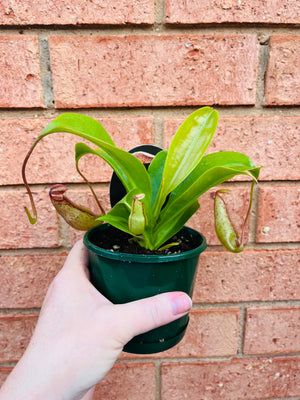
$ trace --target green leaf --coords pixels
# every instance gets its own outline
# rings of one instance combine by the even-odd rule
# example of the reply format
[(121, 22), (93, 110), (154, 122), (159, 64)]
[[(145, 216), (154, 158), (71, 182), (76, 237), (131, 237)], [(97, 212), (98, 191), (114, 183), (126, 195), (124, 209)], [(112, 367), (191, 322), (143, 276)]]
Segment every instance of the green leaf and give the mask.
[(114, 170), (118, 176), (121, 180), (126, 190), (128, 191), (132, 189), (132, 186), (122, 168), (109, 154), (102, 150), (90, 148), (87, 144), (83, 143), (77, 143), (75, 146), (75, 155), (76, 165), (78, 165), (79, 161), (84, 155), (89, 154), (95, 155), (98, 156), (106, 161)]
[(145, 197), (144, 201), (145, 205), (145, 210), (146, 216), (149, 221), (152, 221), (151, 204), (151, 182), (149, 176), (145, 167), (136, 157), (129, 153), (116, 147), (112, 148), (105, 147), (107, 151), (96, 149), (92, 149), (87, 145), (83, 143), (79, 143), (75, 146), (76, 154), (76, 163), (78, 163), (79, 159), (86, 154), (94, 154), (104, 159), (114, 170), (122, 182), (127, 192), (129, 192), (136, 189), (135, 194), (140, 193), (144, 193)]
[(154, 205), (154, 215), (157, 216), (168, 194), (176, 188), (189, 174), (197, 165), (200, 161), (208, 146), (214, 134), (218, 120), (218, 112), (209, 107), (203, 107), (190, 115), (183, 123), (175, 135), (170, 145), (163, 172), (162, 183), (160, 187), (159, 192)]
[(128, 193), (105, 215), (99, 217), (98, 221), (104, 221), (125, 232), (132, 235), (131, 231), (130, 233), (128, 222), (130, 214), (134, 196), (140, 192), (135, 188)]
[(160, 184), (161, 184), (164, 166), (168, 151), (167, 150), (163, 150), (156, 154), (156, 155), (149, 166), (148, 171), (149, 176), (151, 181), (152, 189), (152, 204), (153, 204), (158, 192)]
[(170, 192), (181, 183), (200, 161), (208, 146), (214, 134), (218, 120), (218, 112), (208, 107), (203, 107), (190, 115), (182, 124), (175, 135), (170, 145), (164, 169), (163, 176), (165, 183), (165, 191)]
[(169, 239), (176, 234), (200, 207), (197, 199), (188, 206), (182, 209), (180, 213), (175, 216), (170, 218), (165, 224), (166, 220), (164, 219), (159, 223), (154, 231), (154, 243), (153, 248), (155, 249), (159, 248)]
[[(250, 174), (256, 181), (258, 179), (259, 173), (260, 168), (255, 168), (254, 164), (250, 158), (242, 153), (229, 151), (223, 151), (209, 154), (203, 157), (199, 163), (196, 167), (182, 183), (172, 193), (171, 197), (179, 196), (190, 188), (199, 178), (203, 174), (213, 168), (218, 167), (230, 168), (235, 170), (237, 174), (239, 170), (240, 172), (251, 171)], [(221, 182), (225, 181), (222, 178)], [(218, 184), (217, 182), (213, 187)]]
[[(61, 115), (49, 124), (43, 131), (40, 136), (41, 137), (54, 132), (68, 132), (88, 140), (95, 144), (100, 148), (105, 151), (105, 153), (94, 150), (94, 154), (96, 154), (103, 158), (108, 162), (109, 162), (119, 175), (120, 179), (124, 179), (125, 186), (127, 190), (131, 190), (134, 187), (139, 187), (141, 192), (147, 194), (151, 194), (151, 182), (144, 166), (138, 159), (129, 153), (115, 146), (112, 140), (100, 123), (92, 118), (79, 114), (71, 113), (67, 113)], [(83, 147), (83, 144), (78, 150), (78, 157), (81, 152), (86, 154), (88, 149)]]
[[(249, 176), (255, 180), (259, 177), (259, 168), (255, 168), (251, 160), (246, 156), (240, 153), (230, 152), (220, 152), (211, 154), (204, 157), (197, 167), (183, 183), (171, 193), (169, 200), (164, 209), (161, 211), (159, 221), (155, 228), (155, 237), (158, 237), (158, 231), (160, 239), (165, 241), (168, 236), (169, 239), (169, 231), (174, 231), (175, 227), (179, 230), (188, 219), (184, 220), (184, 215), (188, 216), (189, 213), (185, 214), (198, 198), (209, 189), (240, 174)], [(160, 245), (164, 243), (163, 241)]]
[(97, 121), (87, 116), (74, 113), (64, 113), (51, 122), (42, 132), (37, 138), (29, 150), (24, 159), (22, 167), (22, 178), (28, 193), (32, 209), (33, 217), (26, 206), (25, 210), (30, 221), (33, 225), (37, 220), (37, 212), (31, 190), (27, 181), (26, 172), (27, 163), (32, 153), (36, 146), (43, 137), (55, 132), (67, 132), (86, 139), (100, 147), (100, 141), (105, 142), (111, 146), (115, 146), (112, 140), (101, 124)]
[(50, 123), (41, 133), (38, 138), (39, 139), (49, 134), (57, 132), (66, 132), (77, 135), (90, 141), (97, 145), (98, 145), (97, 139), (104, 141), (109, 144), (115, 146), (113, 141), (110, 136), (103, 127), (100, 122), (92, 118), (85, 115), (74, 113), (64, 113), (59, 116)]

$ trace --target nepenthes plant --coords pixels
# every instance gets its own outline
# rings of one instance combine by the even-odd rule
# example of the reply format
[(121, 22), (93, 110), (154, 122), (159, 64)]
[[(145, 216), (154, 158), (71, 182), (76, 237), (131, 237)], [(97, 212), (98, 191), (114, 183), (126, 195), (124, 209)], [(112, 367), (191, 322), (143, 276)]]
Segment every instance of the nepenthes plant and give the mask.
[[(30, 222), (35, 223), (37, 219), (37, 212), (31, 191), (26, 178), (26, 168), (28, 160), (37, 144), (47, 135), (57, 132), (67, 132), (89, 141), (93, 148), (85, 143), (76, 143), (75, 148), (75, 161), (77, 170), (90, 187), (102, 212), (97, 216), (88, 209), (73, 202), (66, 196), (66, 186), (56, 185), (50, 189), (50, 199), (58, 212), (74, 229), (87, 230), (105, 221), (118, 229), (131, 235), (140, 246), (151, 250), (164, 249), (166, 242), (176, 234), (199, 208), (198, 198), (212, 188), (239, 175), (246, 175), (252, 179), (249, 206), (240, 234), (234, 227), (229, 217), (222, 189), (215, 192), (215, 229), (221, 244), (230, 251), (239, 252), (243, 250), (245, 228), (251, 209), (253, 194), (253, 187), (259, 176), (260, 167), (256, 167), (249, 157), (239, 152), (223, 151), (204, 155), (216, 130), (218, 119), (218, 112), (210, 107), (204, 107), (197, 110), (187, 117), (174, 136), (168, 150), (162, 150), (153, 158), (148, 168), (135, 156), (116, 146), (110, 136), (99, 122), (87, 116), (75, 113), (64, 113), (50, 123), (37, 138), (24, 159), (22, 174), (31, 202), (32, 212), (25, 208)], [(111, 166), (126, 190), (126, 195), (105, 214), (91, 186), (79, 169), (79, 161), (85, 154), (91, 154), (101, 157)], [(167, 244), (167, 246), (176, 246), (176, 242)]]

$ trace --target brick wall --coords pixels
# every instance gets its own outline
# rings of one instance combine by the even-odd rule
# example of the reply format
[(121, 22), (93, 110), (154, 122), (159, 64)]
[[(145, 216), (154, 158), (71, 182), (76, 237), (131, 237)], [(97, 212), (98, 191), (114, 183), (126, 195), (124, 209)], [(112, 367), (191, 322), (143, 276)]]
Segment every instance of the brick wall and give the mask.
[[(99, 119), (118, 143), (128, 149), (140, 143), (152, 143), (167, 146), (183, 118), (201, 105), (212, 105), (220, 111), (220, 122), (211, 150), (233, 150), (245, 152), (259, 165), (264, 165), (260, 185), (256, 188), (253, 214), (249, 234), (249, 246), (244, 253), (237, 255), (226, 253), (218, 244), (212, 227), (212, 202), (208, 193), (201, 200), (201, 209), (190, 223), (206, 235), (209, 247), (200, 260), (189, 329), (183, 341), (176, 347), (162, 354), (140, 357), (123, 354), (115, 367), (97, 387), (95, 399), (110, 400), (177, 400), (182, 399), (209, 400), (300, 399), (300, 393), (300, 203), (300, 57), (300, 4), (298, 0), (265, 1), (223, 0), (214, 1), (180, 0), (60, 1), (2, 0), (0, 6), (0, 198), (2, 206), (0, 217), (0, 383), (23, 353), (34, 327), (43, 297), (49, 284), (61, 266), (70, 247), (80, 235), (69, 229), (55, 214), (47, 198), (47, 190), (52, 182), (68, 183), (72, 197), (83, 202), (88, 191), (76, 174), (73, 162), (73, 140), (67, 135), (47, 137), (32, 157), (29, 176), (39, 210), (39, 223), (34, 227), (30, 226), (23, 211), (27, 198), (21, 182), (21, 162), (33, 139), (50, 120), (64, 111), (77, 110)], [(107, 208), (108, 204), (107, 190), (110, 172), (103, 164), (86, 159), (84, 167)], [(232, 187), (234, 210), (243, 211), (247, 183), (240, 179), (225, 185)], [(93, 206), (90, 198), (84, 202)]]

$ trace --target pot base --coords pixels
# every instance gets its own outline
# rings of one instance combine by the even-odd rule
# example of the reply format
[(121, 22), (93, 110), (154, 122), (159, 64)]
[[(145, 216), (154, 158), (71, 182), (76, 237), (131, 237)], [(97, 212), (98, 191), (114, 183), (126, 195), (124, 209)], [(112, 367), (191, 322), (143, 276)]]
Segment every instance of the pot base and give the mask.
[(159, 341), (154, 342), (136, 341), (137, 337), (133, 339), (124, 346), (123, 351), (128, 353), (137, 354), (149, 354), (158, 353), (169, 349), (175, 346), (181, 341), (185, 334), (188, 325), (189, 319), (188, 321), (181, 331), (175, 336), (167, 339), (163, 339)]

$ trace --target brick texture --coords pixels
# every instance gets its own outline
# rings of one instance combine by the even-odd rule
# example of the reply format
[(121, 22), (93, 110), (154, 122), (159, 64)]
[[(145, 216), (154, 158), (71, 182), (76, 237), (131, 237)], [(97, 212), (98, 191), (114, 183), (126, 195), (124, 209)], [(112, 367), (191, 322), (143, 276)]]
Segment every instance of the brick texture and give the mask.
[[(247, 116), (243, 117), (220, 117), (218, 127), (207, 153), (226, 150), (241, 152), (248, 155), (257, 166), (263, 166), (260, 175), (260, 180), (299, 180), (300, 176), (299, 159), (299, 152), (300, 118), (295, 116), (289, 117), (283, 117), (279, 116), (272, 117), (251, 117)], [(164, 124), (164, 147), (167, 148), (184, 118), (166, 118)]]
[(0, 256), (0, 280), (1, 284), (0, 299), (0, 308), (36, 308), (41, 307), (43, 299), (51, 282), (63, 265), (66, 257), (66, 254), (50, 255), (7, 255)]
[(260, 200), (257, 231), (257, 243), (282, 242), (296, 242), (300, 241), (300, 186), (295, 186), (291, 187), (285, 186), (276, 186), (272, 187), (260, 187)]
[[(75, 143), (85, 141), (76, 136), (65, 133), (57, 133), (46, 137), (37, 145), (27, 166), (27, 178), (30, 183), (51, 183), (66, 182), (77, 183), (82, 181), (75, 168)], [(0, 185), (15, 184), (22, 184), (21, 169), (24, 156), (41, 131), (50, 123), (52, 119), (24, 118), (11, 118), (0, 120)], [(128, 150), (140, 144), (153, 143), (152, 117), (136, 117), (128, 118), (122, 117), (120, 118), (103, 118), (99, 120), (107, 131), (111, 135), (117, 146), (121, 146), (124, 150)], [(106, 163), (96, 156), (85, 156), (80, 162), (80, 168), (84, 174), (92, 182), (106, 182), (110, 181), (112, 170)], [(93, 149), (94, 144), (90, 144)]]
[[(212, 106), (218, 110), (220, 118), (217, 130), (208, 152), (230, 150), (247, 154), (257, 166), (262, 166), (259, 185), (255, 187), (254, 203), (246, 233), (248, 244), (244, 253), (234, 254), (225, 251), (216, 237), (213, 219), (213, 193), (218, 188), (212, 188), (199, 199), (200, 208), (187, 224), (205, 235), (209, 247), (200, 256), (195, 282), (189, 326), (183, 339), (178, 345), (162, 353), (139, 355), (123, 352), (113, 368), (97, 386), (94, 400), (183, 400), (227, 400), (300, 399), (300, 319), (300, 226), (299, 201), (300, 73), (299, 50), (300, 2), (296, 0), (213, 0), (157, 0), (74, 0), (67, 2), (56, 0), (2, 0), (0, 6), (0, 199), (2, 206), (0, 216), (0, 386), (25, 349), (33, 331), (43, 299), (51, 282), (62, 266), (71, 247), (85, 233), (73, 230), (58, 216), (49, 199), (49, 187), (56, 183), (65, 183), (71, 200), (99, 212), (92, 194), (74, 167), (74, 144), (82, 139), (62, 133), (45, 137), (34, 151), (27, 168), (27, 175), (37, 205), (38, 223), (31, 226), (23, 209), (29, 202), (21, 177), (21, 162), (34, 140), (47, 124), (63, 112), (80, 112), (99, 120), (118, 146), (126, 150), (143, 143), (153, 143), (166, 148), (185, 117), (201, 106)], [(105, 210), (110, 210), (109, 187), (112, 169), (96, 156), (85, 156), (80, 162), (80, 168), (93, 186)], [(231, 189), (231, 193), (224, 195), (234, 224), (240, 231), (249, 203), (250, 179), (240, 176), (221, 186)]]
[(249, 308), (247, 312), (246, 329), (244, 347), (244, 351), (246, 354), (279, 353), (300, 352), (300, 307), (289, 308), (283, 307), (281, 308)]
[(21, 1), (17, 0), (3, 0), (0, 6), (0, 25), (68, 25), (91, 24), (102, 24), (106, 25), (111, 24), (121, 25), (128, 24), (152, 24), (154, 21), (154, 13), (153, 0), (140, 0), (136, 1), (122, 0), (117, 2), (113, 2), (106, 0), (97, 0), (85, 2), (78, 0), (73, 1), (67, 4), (63, 3), (58, 0), (53, 1), (49, 3), (47, 0), (40, 1), (33, 4), (30, 0)]
[(24, 352), (28, 344), (33, 332), (37, 319), (37, 314), (29, 314), (23, 315), (17, 314), (15, 315), (11, 314), (9, 315), (0, 315), (0, 362), (9, 362), (18, 361)]
[(238, 351), (239, 313), (239, 309), (217, 309), (213, 310), (201, 309), (192, 309), (190, 313), (190, 321), (185, 336), (179, 344), (172, 348), (161, 353), (146, 355), (138, 355), (130, 354), (125, 352), (121, 355), (120, 359), (143, 358), (177, 358), (200, 357), (210, 357), (235, 356)]
[(41, 82), (41, 76), (39, 58), (38, 36), (17, 36), (9, 35), (0, 37), (0, 107), (5, 108), (20, 108), (43, 107), (43, 94)]
[(162, 400), (180, 400), (185, 398), (219, 400), (219, 399), (228, 400), (244, 400), (265, 399), (283, 397), (295, 397), (300, 395), (299, 377), (300, 361), (299, 357), (293, 358), (255, 359), (234, 360), (210, 362), (176, 363), (164, 363), (162, 367)]
[(95, 400), (116, 400), (114, 399), (123, 400), (137, 400), (144, 399), (155, 400), (155, 366), (151, 363), (138, 363), (136, 364), (120, 364), (115, 366), (96, 387), (95, 394), (93, 398)]
[(282, 0), (275, 2), (268, 2), (259, 0), (245, 1), (234, 1), (230, 0), (213, 2), (206, 0), (200, 2), (196, 0), (166, 0), (166, 22), (170, 24), (196, 24), (229, 23), (252, 23), (275, 24), (300, 24), (300, 6), (298, 0)]
[(300, 58), (299, 54), (300, 46), (300, 37), (295, 35), (273, 35), (270, 40), (270, 53), (266, 75), (266, 83), (265, 87), (266, 95), (266, 105), (300, 105)]
[(1, 229), (0, 240), (0, 248), (4, 249), (41, 247), (49, 248), (59, 246), (59, 236), (57, 215), (48, 197), (48, 192), (39, 190), (33, 192), (38, 214), (38, 220), (35, 225), (31, 225), (23, 208), (25, 205), (29, 207), (29, 202), (27, 196), (23, 190), (21, 191), (6, 190), (0, 192), (0, 201), (2, 205), (2, 211), (0, 215), (0, 225)]
[(193, 299), (197, 303), (233, 302), (246, 301), (271, 301), (296, 300), (300, 298), (300, 288), (299, 284), (300, 274), (300, 256), (299, 251), (295, 250), (246, 250), (242, 253), (238, 254), (234, 254), (223, 251), (205, 251), (200, 257)]
[(192, 310), (189, 325), (186, 335), (183, 340), (179, 345), (163, 354), (166, 357), (199, 357), (222, 356), (231, 356), (237, 354), (238, 346), (238, 333), (239, 311), (238, 309), (220, 310)]
[[(55, 98), (55, 104), (57, 108), (100, 107), (121, 107), (214, 104), (230, 105), (235, 104), (254, 104), (255, 100), (258, 51), (257, 39), (255, 35), (223, 35), (183, 35), (129, 36), (79, 36), (75, 37), (59, 36), (50, 37), (50, 48)], [(91, 78), (97, 76), (97, 81)], [(68, 58), (63, 57), (67, 52)]]

